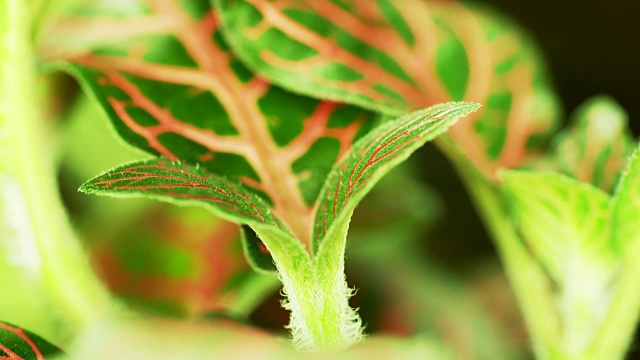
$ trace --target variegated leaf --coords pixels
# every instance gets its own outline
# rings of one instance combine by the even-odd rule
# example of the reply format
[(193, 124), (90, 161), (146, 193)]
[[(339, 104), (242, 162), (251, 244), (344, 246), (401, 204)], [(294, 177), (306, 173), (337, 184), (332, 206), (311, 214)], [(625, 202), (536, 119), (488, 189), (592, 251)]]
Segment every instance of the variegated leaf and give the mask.
[(477, 110), (480, 105), (468, 103), (448, 103), (431, 107), (394, 120), (376, 128), (355, 144), (347, 155), (332, 171), (321, 193), (315, 221), (314, 242), (314, 249), (318, 249), (319, 244), (332, 227), (343, 227), (347, 226), (352, 213), (358, 203), (371, 189), (380, 178), (407, 158), (414, 151), (428, 141), (444, 132), (459, 119)]
[(258, 196), (246, 190), (242, 184), (208, 173), (201, 168), (159, 158), (121, 166), (111, 170), (88, 181), (81, 186), (80, 190), (89, 194), (100, 194), (123, 197), (138, 197), (142, 196), (154, 198), (163, 201), (181, 204), (193, 203), (204, 207), (226, 219), (232, 221), (250, 224), (264, 224), (280, 228), (283, 226), (274, 215), (271, 206)]
[(4, 322), (0, 322), (0, 359), (13, 360), (43, 360), (52, 359), (57, 356), (62, 355), (62, 351), (56, 346), (51, 344), (39, 336), (28, 331)]
[(570, 120), (572, 127), (557, 135), (550, 157), (548, 166), (552, 169), (585, 182), (590, 183), (608, 192), (612, 191), (628, 156), (633, 152), (634, 143), (628, 128), (627, 114), (613, 99), (603, 96), (598, 96), (586, 101), (582, 106), (578, 108)]
[(417, 0), (213, 0), (221, 12), (226, 36), (244, 60), (260, 73), (277, 83), (308, 95), (339, 100), (396, 115), (449, 100), (465, 100), (486, 105), (469, 119), (452, 128), (449, 134), (475, 166), (491, 177), (498, 167), (515, 167), (540, 145), (554, 127), (556, 119), (556, 99), (544, 74), (545, 69), (531, 40), (510, 21), (483, 9), (458, 3)]
[[(219, 175), (244, 184), (246, 189), (269, 203), (286, 228), (305, 244), (310, 241), (313, 210), (320, 189), (333, 164), (345, 153), (355, 140), (368, 131), (374, 115), (363, 110), (326, 101), (319, 101), (285, 92), (249, 72), (231, 53), (220, 35), (217, 19), (206, 0), (171, 1), (153, 0), (137, 0), (120, 7), (109, 5), (109, 0), (89, 2), (55, 26), (41, 51), (49, 61), (64, 60), (72, 62), (65, 67), (77, 76), (104, 108), (118, 134), (130, 144), (153, 154), (198, 165), (206, 172)], [(114, 11), (101, 12), (104, 6)]]
[[(249, 270), (243, 258), (238, 226), (232, 223), (214, 218), (206, 211), (192, 207), (180, 209), (163, 204), (155, 204), (149, 210), (136, 215), (128, 225), (113, 232), (109, 232), (101, 226), (91, 226), (86, 231), (91, 243), (90, 254), (97, 271), (113, 293), (122, 299), (147, 311), (151, 310), (163, 314), (193, 317), (212, 312), (223, 312), (232, 307), (237, 287), (242, 284)], [(111, 223), (108, 218), (102, 223)]]

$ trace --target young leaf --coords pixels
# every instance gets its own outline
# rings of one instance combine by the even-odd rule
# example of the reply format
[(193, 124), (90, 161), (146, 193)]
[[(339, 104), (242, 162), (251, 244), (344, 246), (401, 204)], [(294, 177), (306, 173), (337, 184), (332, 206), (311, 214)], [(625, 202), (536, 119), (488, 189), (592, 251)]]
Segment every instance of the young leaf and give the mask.
[(444, 132), (459, 119), (477, 110), (480, 105), (469, 103), (448, 103), (431, 107), (405, 116), (378, 127), (373, 130), (354, 145), (342, 161), (334, 167), (320, 195), (318, 207), (316, 212), (313, 249), (317, 250), (321, 242), (334, 227), (340, 228), (346, 227), (356, 206), (382, 176), (409, 157), (411, 153), (428, 141)]
[(51, 344), (39, 336), (28, 331), (4, 322), (0, 322), (0, 359), (17, 360), (42, 360), (51, 359), (62, 354), (62, 351), (56, 346)]
[(478, 8), (467, 7), (457, 2), (426, 2), (422, 0), (339, 1), (327, 0), (215, 0), (224, 22), (224, 33), (242, 58), (255, 70), (276, 83), (308, 95), (339, 100), (396, 115), (442, 102), (464, 100), (485, 104), (480, 111), (451, 129), (449, 134), (475, 166), (491, 177), (498, 167), (513, 167), (521, 163), (531, 151), (535, 150), (554, 127), (556, 115), (556, 100), (544, 75), (544, 67), (531, 40), (508, 20)]
[(624, 166), (626, 158), (632, 153), (634, 144), (633, 140), (627, 125), (628, 121), (626, 112), (612, 99), (605, 96), (598, 96), (587, 101), (576, 110), (571, 120), (571, 128), (555, 136), (555, 143), (549, 159), (550, 165), (553, 169), (567, 175), (600, 188), (607, 192), (612, 190)]
[(609, 196), (597, 188), (562, 175), (553, 173), (539, 173), (513, 170), (502, 172), (503, 186), (523, 237), (554, 280), (564, 286), (576, 276), (585, 276), (578, 273), (587, 269), (577, 270), (573, 267), (583, 265), (595, 273), (603, 271), (608, 272), (616, 259), (616, 255), (610, 240), (610, 229)]
[(282, 226), (274, 215), (270, 206), (258, 196), (246, 190), (243, 185), (206, 172), (201, 168), (159, 158), (120, 166), (88, 181), (81, 186), (80, 191), (90, 194), (95, 194), (122, 197), (145, 197), (154, 198), (158, 200), (180, 204), (194, 204), (207, 208), (221, 217), (235, 222), (251, 224), (265, 224), (280, 228)]
[(285, 227), (304, 243), (310, 242), (314, 202), (327, 175), (333, 165), (361, 135), (369, 130), (373, 114), (360, 109), (303, 97), (286, 92), (253, 75), (234, 57), (221, 37), (217, 19), (206, 0), (172, 1), (137, 0), (113, 15), (86, 16), (109, 1), (87, 2), (76, 14), (71, 14), (53, 28), (49, 40), (42, 50), (48, 60), (66, 60), (72, 63), (63, 67), (76, 75), (105, 111), (118, 134), (131, 145), (156, 155), (193, 164), (198, 163), (204, 172), (220, 175), (245, 185), (246, 190), (262, 198), (271, 205)]

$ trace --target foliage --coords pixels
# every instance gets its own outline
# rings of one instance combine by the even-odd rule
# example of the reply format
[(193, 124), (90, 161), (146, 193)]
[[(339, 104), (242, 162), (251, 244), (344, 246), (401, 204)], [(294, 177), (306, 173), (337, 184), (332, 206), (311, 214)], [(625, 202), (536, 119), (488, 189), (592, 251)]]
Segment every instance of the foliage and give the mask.
[[(146, 343), (146, 357), (200, 357), (258, 351), (263, 357), (296, 358), (297, 351), (267, 335), (233, 323), (226, 318), (248, 322), (249, 315), (275, 287), (275, 272), (283, 287), (283, 307), (290, 312), (289, 328), (294, 348), (330, 352), (332, 356), (446, 358), (463, 355), (461, 343), (476, 343), (479, 358), (522, 357), (521, 352), (500, 340), (505, 336), (475, 304), (458, 300), (469, 291), (434, 266), (421, 265), (410, 239), (417, 236), (420, 209), (435, 205), (432, 197), (417, 205), (402, 196), (419, 198), (422, 191), (395, 177), (390, 188), (400, 193), (373, 197), (364, 213), (376, 220), (366, 225), (353, 223), (356, 240), (376, 250), (354, 261), (378, 276), (388, 291), (383, 299), (403, 304), (402, 315), (390, 315), (414, 330), (430, 332), (410, 340), (364, 340), (364, 327), (345, 277), (347, 236), (356, 207), (386, 174), (402, 163), (427, 142), (434, 140), (456, 169), (493, 238), (521, 310), (537, 359), (595, 359), (624, 357), (640, 313), (638, 238), (640, 160), (623, 111), (610, 97), (593, 97), (574, 113), (567, 129), (556, 133), (560, 109), (534, 41), (512, 21), (477, 4), (418, 0), (227, 0), (43, 1), (0, 0), (0, 151), (4, 159), (0, 166), (0, 240), (3, 287), (12, 296), (0, 303), (0, 319), (21, 327), (0, 323), (0, 358), (43, 358), (60, 350), (20, 327), (34, 331), (70, 351), (71, 358), (91, 357), (97, 348), (106, 358), (111, 347), (131, 356)], [(87, 127), (71, 146), (82, 193), (122, 198), (154, 199), (187, 209), (76, 196), (83, 205), (78, 226), (104, 280), (97, 279), (68, 219), (56, 187), (54, 157), (46, 147), (45, 127), (62, 128), (66, 117), (80, 124), (95, 116), (94, 104), (120, 142), (148, 156), (121, 153), (125, 165), (109, 162), (121, 144), (96, 145), (104, 131)], [(187, 351), (171, 349), (174, 336), (156, 322), (139, 319), (133, 309), (200, 319), (193, 323), (169, 323), (185, 332)], [(90, 100), (60, 97), (61, 107), (54, 106), (57, 90), (65, 88), (60, 71), (74, 77)], [(440, 316), (457, 329), (469, 326), (474, 340), (454, 341), (437, 328)], [(440, 315), (435, 320), (411, 310), (404, 297), (418, 301)], [(50, 110), (38, 111), (29, 101), (37, 77), (43, 78), (38, 97)], [(453, 310), (429, 298), (436, 291)], [(376, 261), (397, 266), (381, 270), (370, 264)], [(473, 325), (460, 319), (466, 308)], [(392, 211), (382, 211), (390, 198)], [(243, 248), (248, 264), (238, 258)], [(411, 279), (426, 286), (406, 284)]]

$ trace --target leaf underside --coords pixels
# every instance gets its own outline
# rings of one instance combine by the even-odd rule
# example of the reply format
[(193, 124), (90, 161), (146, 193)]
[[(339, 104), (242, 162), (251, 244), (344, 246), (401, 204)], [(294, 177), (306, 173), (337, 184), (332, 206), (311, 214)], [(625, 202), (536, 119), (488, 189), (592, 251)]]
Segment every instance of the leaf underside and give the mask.
[(224, 25), (224, 33), (242, 58), (255, 70), (277, 83), (308, 95), (333, 99), (396, 115), (442, 102), (463, 100), (484, 104), (483, 108), (465, 121), (453, 127), (448, 134), (477, 168), (492, 178), (496, 168), (515, 167), (540, 148), (556, 125), (557, 101), (544, 74), (545, 70), (534, 44), (523, 32), (506, 19), (477, 7), (462, 5), (456, 2), (427, 2), (420, 0), (339, 1), (333, 0), (212, 0), (219, 7)]

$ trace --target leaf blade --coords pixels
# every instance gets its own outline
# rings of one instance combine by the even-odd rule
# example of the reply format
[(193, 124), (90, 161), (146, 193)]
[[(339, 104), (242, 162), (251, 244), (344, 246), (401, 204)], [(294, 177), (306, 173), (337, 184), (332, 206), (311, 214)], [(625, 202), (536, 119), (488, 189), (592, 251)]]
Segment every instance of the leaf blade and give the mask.
[[(500, 167), (512, 168), (520, 164), (543, 143), (556, 126), (558, 114), (558, 101), (545, 76), (545, 67), (534, 44), (517, 26), (508, 20), (480, 7), (448, 3), (397, 0), (370, 2), (347, 1), (342, 6), (331, 0), (286, 0), (275, 2), (264, 0), (239, 1), (233, 0), (212, 0), (220, 11), (227, 30), (224, 34), (246, 63), (255, 71), (283, 86), (308, 95), (342, 101), (396, 116), (444, 101), (461, 100), (483, 103), (485, 107), (466, 122), (453, 127), (449, 135), (477, 168), (492, 179)], [(306, 47), (307, 56), (300, 60), (281, 48), (296, 49)], [(271, 41), (277, 32), (278, 41)]]
[(413, 113), (374, 129), (357, 143), (343, 160), (335, 166), (326, 183), (321, 193), (315, 219), (314, 238), (314, 249), (318, 249), (320, 243), (332, 230), (334, 222), (340, 228), (347, 226), (352, 212), (357, 204), (370, 190), (380, 178), (394, 167), (403, 161), (414, 151), (428, 141), (445, 131), (460, 118), (478, 109), (480, 105), (469, 103), (448, 103), (435, 106)]
[(194, 204), (208, 208), (221, 217), (235, 222), (251, 224), (265, 224), (279, 228), (283, 226), (272, 212), (270, 206), (256, 195), (246, 191), (242, 185), (218, 176), (207, 173), (196, 167), (164, 159), (151, 159), (117, 167), (98, 176), (86, 182), (80, 187), (80, 191), (89, 194), (105, 195), (119, 197), (146, 197), (168, 202), (175, 202), (179, 204)]

